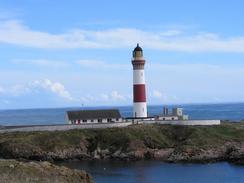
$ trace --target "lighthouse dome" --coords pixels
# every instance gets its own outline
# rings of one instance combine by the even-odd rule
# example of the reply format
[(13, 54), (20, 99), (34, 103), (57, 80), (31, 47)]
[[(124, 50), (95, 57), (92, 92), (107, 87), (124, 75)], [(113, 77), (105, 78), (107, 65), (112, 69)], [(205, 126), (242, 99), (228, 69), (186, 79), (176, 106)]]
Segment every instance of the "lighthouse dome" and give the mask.
[(135, 51), (143, 51), (141, 47), (140, 47), (138, 43), (137, 44), (137, 45), (134, 50)]
[(142, 58), (143, 56), (143, 51), (141, 47), (140, 47), (138, 43), (137, 44), (137, 45), (133, 51), (133, 57), (136, 58), (137, 57), (138, 58)]

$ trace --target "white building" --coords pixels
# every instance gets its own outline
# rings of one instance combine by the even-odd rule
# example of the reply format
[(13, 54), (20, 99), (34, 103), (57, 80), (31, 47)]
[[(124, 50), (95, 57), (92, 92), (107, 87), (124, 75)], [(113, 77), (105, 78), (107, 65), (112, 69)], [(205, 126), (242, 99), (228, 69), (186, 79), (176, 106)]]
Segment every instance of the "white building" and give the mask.
[(123, 120), (119, 111), (120, 110), (114, 109), (104, 109), (102, 110), (89, 110), (71, 111), (67, 111), (66, 114), (66, 120), (68, 124), (80, 124), (97, 123), (107, 123), (122, 122)]
[(181, 108), (174, 108), (172, 109), (172, 113), (170, 113), (168, 108), (164, 107), (163, 111), (164, 112), (155, 118), (158, 120), (168, 121), (173, 120), (188, 120), (188, 115), (184, 115), (183, 113), (183, 109)]

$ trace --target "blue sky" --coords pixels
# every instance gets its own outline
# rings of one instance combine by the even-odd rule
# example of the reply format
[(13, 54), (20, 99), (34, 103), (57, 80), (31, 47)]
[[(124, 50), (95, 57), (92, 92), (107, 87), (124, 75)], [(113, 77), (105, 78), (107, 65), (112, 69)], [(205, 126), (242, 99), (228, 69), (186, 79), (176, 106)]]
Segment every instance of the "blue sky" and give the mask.
[(226, 1), (194, 0), (182, 0), (120, 1), (89, 1), (71, 0), (67, 1), (49, 0), (0, 1), (0, 109), (79, 106), (132, 105), (132, 77), (131, 52), (138, 41), (143, 48), (146, 61), (147, 102), (152, 105), (157, 104), (161, 105), (175, 103), (207, 103), (240, 102), (244, 101), (244, 20), (244, 2), (240, 0)]

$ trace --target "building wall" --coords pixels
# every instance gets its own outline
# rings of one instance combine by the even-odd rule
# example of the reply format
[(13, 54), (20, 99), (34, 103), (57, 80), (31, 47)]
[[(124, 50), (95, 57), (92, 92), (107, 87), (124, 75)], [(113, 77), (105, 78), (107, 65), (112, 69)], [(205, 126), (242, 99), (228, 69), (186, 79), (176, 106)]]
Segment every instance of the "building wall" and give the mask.
[[(22, 132), (41, 131), (65, 131), (75, 129), (93, 129), (98, 128), (96, 129), (102, 128), (106, 128), (125, 127), (134, 124), (131, 119), (131, 121), (119, 123), (109, 123), (103, 124), (101, 123), (76, 125), (75, 124), (69, 125), (55, 125), (35, 126), (26, 126), (22, 127), (18, 126), (16, 129), (16, 127), (5, 129), (4, 128), (0, 129), (0, 133), (13, 132)], [(145, 120), (143, 121), (138, 121), (137, 124), (156, 124), (154, 123), (160, 124), (179, 125), (220, 125), (220, 120), (198, 120), (178, 121), (162, 121), (156, 120), (147, 121), (149, 120)]]
[(155, 123), (162, 124), (178, 125), (187, 125), (185, 126), (190, 125), (190, 126), (193, 125), (191, 126), (198, 125), (220, 125), (221, 121), (220, 123), (220, 120), (185, 120), (169, 121), (164, 121), (156, 120)]
[(172, 113), (174, 116), (182, 116), (183, 114), (183, 109), (181, 108), (173, 108)]
[(123, 120), (122, 118), (118, 118), (118, 120), (115, 118), (111, 118), (111, 122), (108, 122), (108, 120), (106, 117), (104, 120), (103, 118), (101, 122), (98, 122), (98, 119), (94, 119), (92, 120), (90, 119), (85, 121), (81, 120), (77, 119), (79, 120), (70, 121), (72, 120), (67, 120), (67, 123), (70, 124), (78, 124), (76, 125), (81, 124), (92, 124), (96, 123), (94, 124), (98, 123), (113, 123), (122, 122)]
[(165, 121), (169, 120), (171, 121), (174, 120), (179, 120), (179, 117), (177, 116), (160, 116), (159, 115), (158, 120), (167, 120)]
[(42, 131), (65, 131), (75, 129), (97, 129), (110, 128), (121, 127), (125, 127), (133, 124), (131, 123), (133, 122), (122, 122), (118, 123), (108, 123), (102, 124), (104, 123), (87, 124), (77, 125), (73, 124), (69, 125), (68, 124), (64, 125), (54, 125), (30, 126), (21, 127), (5, 129), (0, 129), (0, 133), (13, 132), (23, 132)]

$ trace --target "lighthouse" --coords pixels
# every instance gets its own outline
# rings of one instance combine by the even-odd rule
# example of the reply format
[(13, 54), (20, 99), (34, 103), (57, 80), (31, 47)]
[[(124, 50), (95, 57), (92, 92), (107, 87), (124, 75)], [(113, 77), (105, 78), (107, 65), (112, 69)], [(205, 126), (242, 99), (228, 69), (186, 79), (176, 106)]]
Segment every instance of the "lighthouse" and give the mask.
[(144, 69), (145, 61), (143, 57), (143, 51), (141, 47), (140, 47), (138, 43), (136, 47), (133, 51), (132, 66), (133, 64), (133, 117), (136, 118), (146, 118), (147, 116), (147, 112), (146, 93), (145, 80)]

